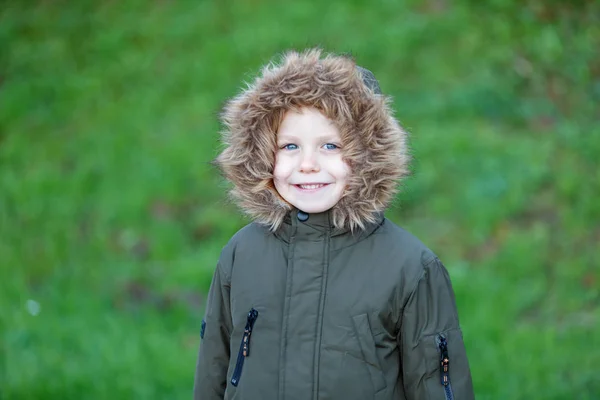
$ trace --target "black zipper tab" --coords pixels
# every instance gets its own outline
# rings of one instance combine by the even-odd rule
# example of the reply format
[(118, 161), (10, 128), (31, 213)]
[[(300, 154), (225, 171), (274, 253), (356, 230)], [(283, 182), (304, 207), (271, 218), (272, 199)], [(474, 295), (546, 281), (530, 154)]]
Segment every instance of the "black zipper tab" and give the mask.
[(245, 358), (249, 356), (250, 344), (250, 340), (254, 325), (255, 322), (258, 316), (258, 311), (253, 308), (249, 312), (247, 318), (247, 322), (244, 331), (237, 360), (235, 369), (233, 375), (231, 379), (231, 384), (234, 386), (238, 386), (243, 367), (244, 362)]
[(440, 336), (439, 340), (440, 358), (440, 371), (441, 383), (443, 386), (447, 386), (450, 384), (449, 371), (449, 358), (448, 353), (447, 342), (446, 337)]
[(454, 398), (450, 380), (449, 367), (450, 362), (448, 350), (448, 343), (446, 338), (442, 333), (436, 337), (436, 339), (440, 353), (440, 384), (444, 387), (446, 400), (453, 400)]
[(243, 339), (243, 356), (245, 357), (249, 356), (250, 342), (250, 338), (254, 324), (258, 316), (258, 311), (253, 308), (248, 314), (246, 327), (245, 328)]

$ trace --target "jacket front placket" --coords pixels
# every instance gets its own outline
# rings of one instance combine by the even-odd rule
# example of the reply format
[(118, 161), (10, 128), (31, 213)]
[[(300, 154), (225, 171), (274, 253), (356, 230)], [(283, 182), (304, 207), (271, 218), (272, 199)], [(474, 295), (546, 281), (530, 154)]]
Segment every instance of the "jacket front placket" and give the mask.
[(329, 249), (331, 230), (328, 213), (310, 215), (293, 211), (291, 221), (292, 225), (287, 262), (286, 287), (284, 300), (282, 332), (281, 336), (279, 394), (279, 399), (318, 399), (318, 382), (319, 362), (323, 317), (329, 260)]

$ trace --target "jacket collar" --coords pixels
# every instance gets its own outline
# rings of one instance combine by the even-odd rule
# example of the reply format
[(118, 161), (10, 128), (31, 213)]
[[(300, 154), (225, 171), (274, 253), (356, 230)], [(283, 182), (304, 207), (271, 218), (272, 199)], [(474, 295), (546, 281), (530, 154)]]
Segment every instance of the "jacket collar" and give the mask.
[(366, 224), (365, 229), (359, 229), (352, 232), (349, 227), (340, 228), (336, 228), (333, 222), (332, 209), (321, 213), (305, 213), (294, 208), (285, 217), (283, 222), (279, 228), (274, 234), (288, 244), (293, 240), (303, 240), (314, 241), (323, 240), (326, 238), (334, 238), (338, 239), (345, 238), (354, 239), (353, 242), (358, 241), (374, 232), (380, 226), (384, 223), (384, 216), (383, 212), (377, 213), (375, 223)]

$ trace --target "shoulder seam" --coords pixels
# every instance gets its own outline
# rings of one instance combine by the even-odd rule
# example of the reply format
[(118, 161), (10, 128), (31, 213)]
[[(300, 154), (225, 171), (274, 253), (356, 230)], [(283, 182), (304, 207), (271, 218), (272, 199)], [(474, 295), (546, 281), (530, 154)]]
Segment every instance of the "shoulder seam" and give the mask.
[[(217, 263), (217, 268), (222, 277), (226, 279), (222, 280), (228, 285), (230, 284), (232, 271), (228, 271), (230, 272), (228, 274), (225, 267), (224, 269), (224, 257), (226, 253), (231, 252), (231, 250), (227, 247), (229, 247), (231, 242), (229, 242), (222, 248), (221, 253), (219, 259)], [(228, 266), (230, 270), (234, 267), (231, 265)], [(228, 261), (227, 264), (231, 264), (233, 263)]]
[(434, 262), (436, 262), (438, 259), (438, 257), (434, 255), (432, 255), (432, 258), (424, 262), (422, 262), (422, 267), (425, 268), (427, 267)]
[(409, 293), (402, 307), (403, 313), (406, 306), (406, 305), (416, 291), (421, 281), (425, 278), (426, 274), (425, 269), (429, 267), (432, 263), (437, 262), (438, 258), (435, 254), (432, 258), (427, 261), (423, 263), (421, 263), (422, 269), (420, 276), (416, 280)]

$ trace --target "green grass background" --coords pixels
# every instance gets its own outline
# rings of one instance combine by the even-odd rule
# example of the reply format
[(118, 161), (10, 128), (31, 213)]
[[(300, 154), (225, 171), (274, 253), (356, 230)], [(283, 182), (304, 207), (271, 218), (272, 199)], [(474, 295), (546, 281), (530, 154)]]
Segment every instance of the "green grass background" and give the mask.
[(219, 251), (232, 234), (247, 222), (225, 199), (225, 185), (208, 162), (218, 153), (218, 110), (276, 52), (321, 45), (326, 51), (347, 52), (376, 74), (384, 91), (394, 97), (398, 117), (409, 131), (415, 159), (413, 173), (387, 216), (419, 237), (443, 259), (453, 278), (477, 399), (600, 399), (600, 260), (600, 1), (472, 0), (280, 2), (255, 0), (189, 1), (2, 1), (0, 9), (0, 399), (190, 399), (204, 300)]

